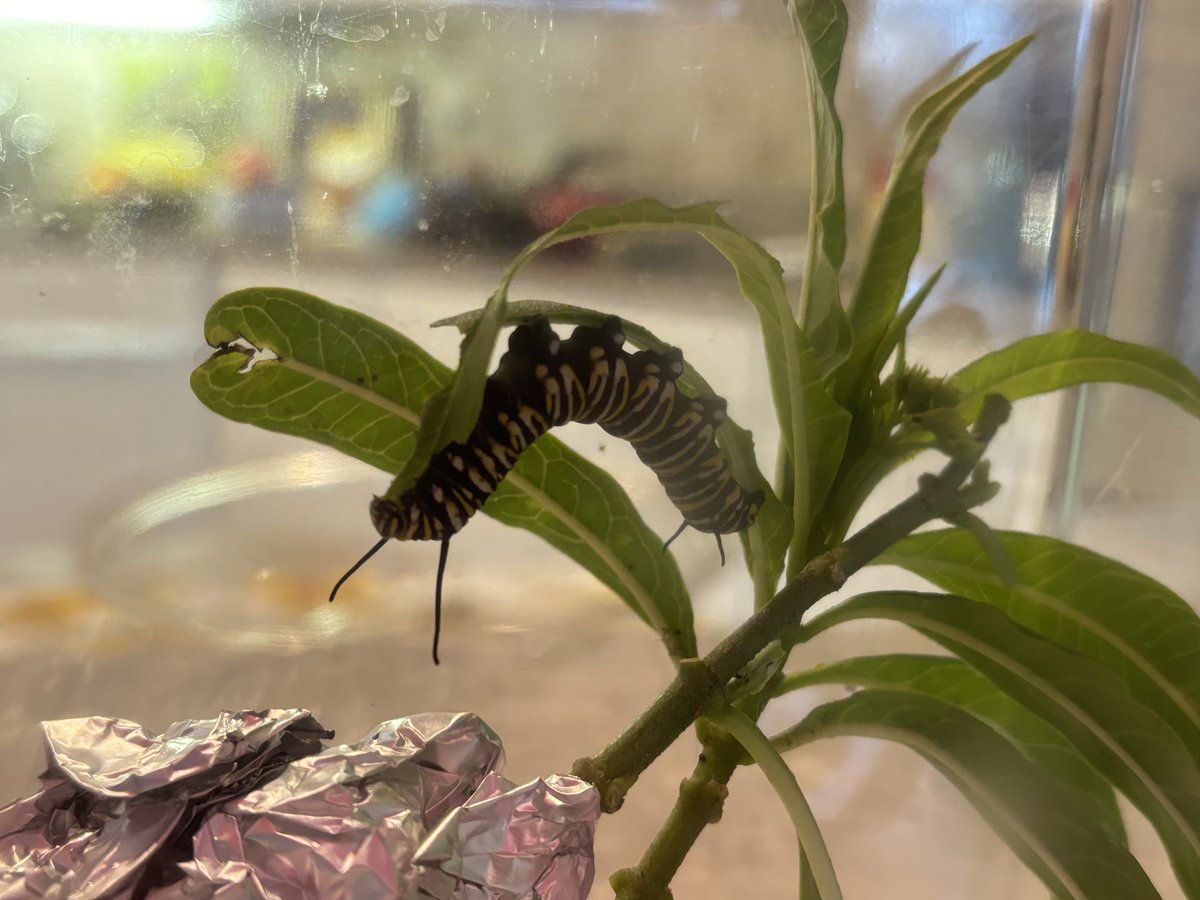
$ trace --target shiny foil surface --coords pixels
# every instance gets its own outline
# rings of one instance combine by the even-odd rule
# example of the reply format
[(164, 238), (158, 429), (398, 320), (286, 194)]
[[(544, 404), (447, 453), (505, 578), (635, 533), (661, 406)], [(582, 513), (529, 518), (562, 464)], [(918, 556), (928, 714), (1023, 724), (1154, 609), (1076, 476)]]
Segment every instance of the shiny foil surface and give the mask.
[(223, 712), (214, 719), (179, 721), (158, 736), (126, 720), (97, 717), (43, 723), (49, 764), (40, 793), (0, 810), (0, 900), (28, 897), (173, 899), (178, 898), (439, 898), (533, 898), (572, 900), (586, 897), (594, 875), (592, 842), (600, 805), (594, 788), (577, 779), (556, 774), (515, 788), (498, 775), (504, 756), (499, 738), (474, 714), (428, 713), (383, 722), (356, 744), (321, 748), (331, 735), (306, 710)]

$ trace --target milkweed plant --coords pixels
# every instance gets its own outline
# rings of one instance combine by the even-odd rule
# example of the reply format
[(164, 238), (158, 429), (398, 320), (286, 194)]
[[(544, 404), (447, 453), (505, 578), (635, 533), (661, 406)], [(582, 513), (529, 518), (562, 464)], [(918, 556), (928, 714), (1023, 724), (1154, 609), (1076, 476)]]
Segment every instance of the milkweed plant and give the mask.
[[(798, 298), (788, 298), (780, 262), (722, 218), (713, 202), (674, 209), (650, 198), (582, 211), (520, 252), (483, 308), (446, 321), (465, 331), (459, 366), (452, 371), (388, 325), (301, 292), (282, 288), (241, 289), (218, 300), (205, 318), (205, 338), (220, 351), (194, 371), (191, 385), (203, 404), (229, 418), (320, 442), (397, 476), (386, 496), (399, 497), (446, 444), (467, 440), (479, 414), (490, 357), (502, 327), (544, 317), (553, 323), (600, 325), (605, 313), (556, 303), (509, 300), (510, 285), (524, 267), (553, 245), (590, 236), (629, 232), (691, 232), (722, 254), (761, 325), (770, 391), (781, 432), (774, 483), (759, 470), (750, 433), (727, 419), (715, 434), (737, 482), (765, 495), (755, 523), (741, 535), (755, 611), (705, 656), (698, 656), (691, 602), (676, 563), (613, 477), (549, 435), (531, 445), (481, 509), (495, 520), (533, 532), (592, 573), (659, 634), (677, 672), (660, 696), (606, 747), (574, 764), (573, 772), (597, 787), (605, 813), (616, 813), (642, 771), (691, 727), (702, 745), (698, 760), (641, 861), (610, 876), (620, 900), (661, 900), (699, 834), (719, 816), (738, 767), (760, 766), (796, 828), (802, 899), (838, 900), (839, 882), (816, 821), (786, 761), (822, 737), (864, 735), (905, 744), (948, 778), (1055, 897), (1125, 900), (1160, 896), (1129, 847), (1115, 794), (1121, 793), (1157, 831), (1184, 896), (1200, 899), (1200, 619), (1183, 599), (1146, 575), (1081, 547), (1042, 535), (992, 529), (972, 511), (1001, 489), (989, 478), (987, 448), (1016, 400), (1089, 382), (1116, 382), (1155, 392), (1200, 418), (1200, 379), (1177, 360), (1151, 348), (1077, 330), (1039, 334), (983, 356), (953, 374), (935, 375), (905, 357), (905, 331), (936, 285), (941, 269), (904, 299), (920, 241), (926, 168), (957, 111), (1016, 60), (1033, 36), (1003, 48), (933, 91), (911, 110), (880, 209), (851, 287), (840, 276), (846, 249), (841, 126), (833, 103), (848, 22), (841, 0), (789, 0), (806, 72), (812, 144), (808, 252)], [(824, 631), (869, 618), (901, 622), (938, 644), (946, 653), (858, 656), (814, 668), (788, 666), (794, 650)], [(941, 468), (920, 477), (908, 498), (854, 532), (855, 517), (883, 478), (923, 450), (942, 455)], [(862, 593), (813, 616), (805, 613), (867, 565), (901, 566), (930, 583), (929, 590)], [(821, 684), (852, 684), (857, 692), (817, 707), (777, 735), (764, 734), (757, 722), (772, 698)], [(632, 345), (662, 351), (669, 345), (636, 323), (623, 323)], [(699, 372), (687, 365), (678, 383), (693, 397), (714, 394)], [(247, 368), (234, 343), (270, 351), (278, 358)]]

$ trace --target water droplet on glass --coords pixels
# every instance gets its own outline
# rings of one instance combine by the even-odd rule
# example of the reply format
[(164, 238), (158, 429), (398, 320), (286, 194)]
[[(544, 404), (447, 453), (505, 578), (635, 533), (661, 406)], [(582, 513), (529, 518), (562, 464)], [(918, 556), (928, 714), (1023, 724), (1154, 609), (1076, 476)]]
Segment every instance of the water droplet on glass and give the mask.
[(342, 22), (317, 19), (310, 27), (311, 32), (315, 34), (321, 34), (350, 43), (382, 40), (388, 32), (382, 25), (374, 24), (362, 25), (349, 22)]
[(171, 161), (175, 167), (183, 169), (191, 169), (199, 167), (203, 162), (206, 156), (206, 150), (199, 138), (193, 131), (183, 128), (178, 128), (173, 133), (174, 144), (172, 148)]
[(423, 233), (428, 231), (430, 226), (429, 222), (426, 218), (421, 218), (418, 222), (417, 226), (419, 231)]
[(11, 80), (0, 80), (0, 116), (10, 111), (15, 104), (18, 97), (18, 87), (17, 83)]
[(324, 99), (328, 93), (328, 85), (321, 83), (313, 83), (306, 86), (306, 95), (311, 98), (319, 98)]
[(400, 107), (410, 99), (411, 93), (407, 87), (403, 86), (399, 86), (395, 90), (391, 98), (390, 103), (393, 107)]
[(426, 38), (429, 42), (438, 40), (444, 31), (447, 17), (447, 11), (443, 9), (438, 12), (435, 18), (433, 26), (427, 27), (426, 34)]
[(43, 150), (54, 140), (54, 127), (43, 117), (33, 114), (24, 114), (16, 119), (13, 123), (11, 131), (12, 141), (19, 151), (27, 155), (33, 155)]

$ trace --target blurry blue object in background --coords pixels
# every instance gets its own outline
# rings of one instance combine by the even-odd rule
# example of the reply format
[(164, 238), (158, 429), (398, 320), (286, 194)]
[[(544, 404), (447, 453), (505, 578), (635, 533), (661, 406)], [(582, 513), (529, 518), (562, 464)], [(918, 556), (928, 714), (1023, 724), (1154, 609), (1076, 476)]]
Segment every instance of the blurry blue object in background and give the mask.
[(422, 206), (418, 190), (414, 182), (397, 173), (387, 173), (367, 190), (358, 206), (356, 217), (361, 228), (372, 235), (404, 235), (414, 230), (420, 216)]

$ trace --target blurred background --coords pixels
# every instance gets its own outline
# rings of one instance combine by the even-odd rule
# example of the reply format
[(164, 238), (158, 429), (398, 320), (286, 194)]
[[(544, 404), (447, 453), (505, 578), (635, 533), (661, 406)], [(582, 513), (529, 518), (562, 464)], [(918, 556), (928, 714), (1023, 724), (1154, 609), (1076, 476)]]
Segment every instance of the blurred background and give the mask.
[[(380, 317), (453, 364), (459, 335), (427, 323), (483, 303), (514, 251), (585, 206), (651, 195), (673, 204), (725, 199), (727, 216), (779, 256), (794, 288), (803, 266), (809, 166), (802, 67), (784, 6), (775, 0), (504, 0), (434, 3), (378, 2), (0, 0), (0, 630), (1, 801), (33, 792), (40, 759), (37, 721), (91, 713), (127, 716), (155, 728), (224, 707), (306, 706), (348, 740), (390, 716), (433, 708), (472, 708), (505, 736), (513, 779), (560, 769), (609, 740), (668, 680), (670, 672), (654, 639), (599, 585), (531, 537), (482, 519), (454, 541), (441, 670), (427, 665), (435, 548), (390, 547), (328, 608), (330, 584), (374, 540), (366, 505), (389, 477), (299, 441), (223, 421), (202, 407), (188, 389), (188, 372), (204, 358), (202, 315), (219, 294), (260, 283), (300, 288)], [(1200, 367), (1200, 116), (1193, 92), (1200, 70), (1187, 37), (1200, 27), (1200, 8), (1186, 0), (1162, 0), (1146, 10), (1132, 0), (851, 0), (851, 32), (837, 100), (845, 125), (851, 279), (913, 99), (947, 76), (946, 62), (966, 47), (965, 66), (1033, 29), (1039, 40), (957, 118), (928, 174), (925, 235), (914, 281), (949, 261), (946, 275), (916, 322), (910, 354), (938, 373), (1039, 330), (1077, 325), (1152, 344)], [(1163, 401), (1123, 388), (1094, 389), (1023, 403), (996, 449), (995, 470), (1006, 490), (984, 513), (993, 525), (1043, 529), (1145, 569), (1193, 602), (1200, 598), (1200, 426)], [(796, 758), (797, 772), (824, 821), (848, 897), (1040, 897), (1039, 888), (942, 779), (901, 750), (844, 739)], [(512, 294), (610, 309), (677, 343), (755, 434), (764, 471), (771, 471), (776, 436), (755, 319), (720, 258), (695, 238), (638, 237), (568, 245), (523, 274)], [(790, 896), (795, 862), (785, 817), (764, 782), (740, 774), (723, 826), (711, 830), (678, 880), (678, 896)], [(634, 861), (660, 822), (694, 751), (681, 745), (646, 774), (617, 828), (600, 829), (600, 873)], [(748, 585), (736, 558), (721, 571), (707, 540), (674, 544), (709, 642), (749, 609)], [(564, 439), (613, 471), (664, 536), (674, 529), (676, 513), (630, 450), (595, 430), (569, 425)], [(884, 628), (832, 637), (811, 656), (914, 642)], [(877, 504), (908, 494), (922, 459), (886, 483)], [(1158, 846), (1135, 827), (1135, 848), (1165, 873)], [(815, 700), (770, 712), (784, 726)], [(856, 581), (855, 586), (901, 583), (888, 571)]]

